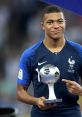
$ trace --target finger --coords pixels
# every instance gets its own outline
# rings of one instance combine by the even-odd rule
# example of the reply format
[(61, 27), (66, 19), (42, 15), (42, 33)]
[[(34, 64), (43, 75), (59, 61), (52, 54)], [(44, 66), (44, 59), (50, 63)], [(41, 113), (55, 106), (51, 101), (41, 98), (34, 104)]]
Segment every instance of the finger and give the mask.
[(66, 83), (66, 86), (69, 87), (72, 85), (70, 83)]
[(72, 85), (73, 83), (73, 81), (64, 79), (62, 79), (62, 81), (68, 84)]
[(46, 107), (51, 108), (55, 106), (56, 105), (54, 105), (51, 104)]
[(71, 89), (67, 90), (71, 93), (72, 93), (72, 90)]
[(57, 105), (47, 104), (49, 105), (45, 105), (45, 107), (43, 108), (48, 109), (55, 107)]

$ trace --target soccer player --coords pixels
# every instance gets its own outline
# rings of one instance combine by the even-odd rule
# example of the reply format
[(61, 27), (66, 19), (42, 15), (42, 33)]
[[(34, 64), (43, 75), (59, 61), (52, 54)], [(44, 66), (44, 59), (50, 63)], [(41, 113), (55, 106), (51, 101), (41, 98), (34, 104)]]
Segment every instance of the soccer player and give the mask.
[[(82, 47), (81, 45), (71, 41), (66, 40), (64, 36), (64, 33), (66, 25), (65, 17), (61, 9), (56, 6), (54, 6), (50, 5), (52, 6), (47, 6), (43, 11), (41, 18), (41, 24), (45, 34), (44, 39), (44, 40), (37, 43), (28, 49), (25, 50), (20, 59), (20, 62), (19, 67), (20, 67), (18, 75), (17, 86), (17, 99), (27, 104), (33, 105), (31, 113), (31, 117), (81, 117), (81, 113), (79, 103), (78, 105), (77, 101), (82, 94), (82, 86), (80, 86), (79, 82), (79, 78), (82, 78)], [(51, 104), (53, 103), (46, 104), (44, 103), (47, 98), (48, 98), (49, 94), (48, 90), (49, 90), (47, 85), (41, 82), (40, 70), (46, 65), (51, 65), (55, 67), (57, 67), (60, 72), (60, 77), (58, 81), (54, 84), (54, 91), (57, 98), (58, 99), (62, 99), (62, 102), (55, 104)], [(32, 80), (34, 91), (34, 96), (31, 96), (28, 92), (28, 88), (31, 82)], [(46, 75), (47, 74), (49, 73), (49, 69), (48, 72), (44, 71)]]

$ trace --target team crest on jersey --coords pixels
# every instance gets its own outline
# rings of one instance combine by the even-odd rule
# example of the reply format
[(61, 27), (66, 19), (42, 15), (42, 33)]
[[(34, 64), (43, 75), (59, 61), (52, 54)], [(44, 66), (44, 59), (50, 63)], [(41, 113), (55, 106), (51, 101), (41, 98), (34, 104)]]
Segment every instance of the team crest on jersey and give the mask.
[(21, 79), (22, 81), (23, 75), (23, 70), (21, 68), (18, 73), (18, 79)]
[(73, 73), (76, 71), (74, 69), (75, 61), (72, 56), (69, 58), (68, 59), (68, 72)]

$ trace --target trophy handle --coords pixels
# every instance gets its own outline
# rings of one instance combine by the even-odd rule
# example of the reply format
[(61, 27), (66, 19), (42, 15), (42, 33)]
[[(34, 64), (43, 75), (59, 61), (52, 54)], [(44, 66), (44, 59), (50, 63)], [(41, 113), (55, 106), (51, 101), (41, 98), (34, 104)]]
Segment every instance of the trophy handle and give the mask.
[(49, 99), (52, 100), (54, 99), (55, 101), (56, 98), (54, 90), (54, 84), (50, 83), (48, 83), (49, 95)]

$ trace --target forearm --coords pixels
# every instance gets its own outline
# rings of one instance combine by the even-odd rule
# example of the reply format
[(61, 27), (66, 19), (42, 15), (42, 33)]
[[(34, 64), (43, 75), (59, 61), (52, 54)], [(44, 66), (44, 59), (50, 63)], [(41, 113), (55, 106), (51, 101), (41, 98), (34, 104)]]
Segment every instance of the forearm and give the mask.
[(38, 98), (36, 98), (25, 92), (20, 93), (22, 94), (18, 94), (17, 98), (18, 100), (27, 104), (33, 105), (37, 105)]
[(18, 100), (27, 104), (33, 105), (37, 105), (38, 98), (36, 98), (32, 96), (27, 92), (24, 90), (20, 91), (18, 91), (17, 94), (17, 98)]

